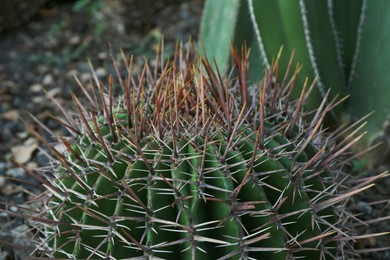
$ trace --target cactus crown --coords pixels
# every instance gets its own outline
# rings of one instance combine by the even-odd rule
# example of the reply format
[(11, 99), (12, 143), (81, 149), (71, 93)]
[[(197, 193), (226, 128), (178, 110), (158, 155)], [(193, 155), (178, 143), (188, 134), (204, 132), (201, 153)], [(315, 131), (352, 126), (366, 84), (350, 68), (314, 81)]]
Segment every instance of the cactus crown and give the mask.
[(350, 196), (368, 187), (371, 180), (366, 181), (353, 188), (348, 188), (349, 177), (342, 170), (345, 160), (339, 157), (362, 136), (355, 137), (359, 128), (338, 145), (334, 141), (351, 129), (342, 129), (332, 135), (325, 135), (321, 125), (327, 112), (339, 103), (334, 100), (327, 102), (325, 98), (318, 110), (306, 113), (301, 109), (314, 84), (310, 86), (306, 82), (299, 100), (291, 101), (290, 96), (299, 67), (289, 77), (292, 61), (283, 78), (278, 75), (278, 58), (268, 70), (262, 82), (255, 86), (248, 87), (246, 77), (248, 55), (244, 48), (239, 56), (237, 49), (232, 49), (235, 68), (227, 78), (211, 66), (207, 58), (197, 57), (193, 63), (188, 60), (189, 54), (179, 49), (170, 63), (156, 57), (157, 69), (152, 69), (146, 64), (137, 79), (132, 77), (132, 59), (123, 58), (128, 77), (123, 80), (118, 74), (118, 82), (124, 93), (117, 99), (113, 98), (114, 81), (110, 76), (108, 91), (93, 73), (98, 91), (90, 93), (80, 84), (90, 103), (89, 109), (73, 94), (75, 106), (78, 112), (75, 118), (65, 112), (66, 122), (60, 122), (73, 133), (73, 138), (60, 138), (66, 152), (59, 152), (50, 145), (58, 163), (54, 172), (55, 178), (44, 182), (47, 188), (46, 218), (37, 217), (44, 225), (45, 238), (39, 243), (51, 256), (78, 259), (90, 258), (121, 259), (134, 257), (168, 259), (284, 259), (304, 257), (308, 259), (322, 259), (348, 255), (352, 250), (348, 242), (350, 238), (350, 219), (344, 206)]

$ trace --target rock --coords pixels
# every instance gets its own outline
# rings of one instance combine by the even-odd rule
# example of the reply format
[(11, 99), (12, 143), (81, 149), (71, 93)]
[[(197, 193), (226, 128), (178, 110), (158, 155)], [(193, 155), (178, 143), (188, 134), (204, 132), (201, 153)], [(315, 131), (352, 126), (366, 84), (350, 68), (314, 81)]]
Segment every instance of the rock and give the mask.
[(33, 235), (30, 228), (26, 225), (25, 224), (18, 226), (10, 232), (12, 233), (14, 245), (15, 244), (19, 246), (14, 248), (15, 251), (19, 257), (23, 259), (27, 259), (30, 255), (32, 247), (33, 249), (35, 245), (33, 241)]
[(37, 167), (38, 169), (38, 163), (34, 162), (30, 162), (26, 164), (27, 169), (32, 170), (36, 169)]
[(69, 44), (74, 45), (78, 45), (80, 43), (81, 39), (82, 38), (78, 35), (73, 35), (69, 40)]
[(91, 77), (91, 74), (89, 73), (82, 73), (80, 79), (81, 81), (85, 83), (86, 82), (88, 82), (90, 77)]
[(26, 131), (22, 131), (24, 132), (20, 132), (16, 133), (16, 136), (20, 139), (24, 139), (28, 137), (29, 133)]
[(37, 93), (41, 92), (43, 88), (42, 84), (37, 83), (30, 86), (31, 93), (32, 92)]
[(47, 95), (51, 97), (55, 97), (56, 96), (62, 92), (62, 89), (59, 87), (55, 88), (54, 88), (48, 91), (47, 94)]
[(4, 186), (6, 182), (5, 178), (2, 176), (0, 176), (0, 188)]
[(105, 52), (101, 52), (97, 55), (99, 60), (106, 60), (108, 56), (109, 55)]
[(43, 85), (48, 86), (54, 83), (54, 78), (52, 74), (48, 74), (44, 76), (43, 81), (42, 80)]
[(367, 203), (363, 201), (359, 201), (357, 204), (357, 207), (358, 211), (363, 212), (369, 215), (371, 215), (373, 211), (373, 210), (372, 206)]
[(69, 70), (66, 74), (67, 78), (71, 78), (73, 80), (74, 77), (78, 77), (79, 75), (79, 71), (75, 69), (73, 69)]
[(25, 173), (23, 169), (21, 168), (14, 168), (10, 169), (6, 171), (6, 175), (14, 178), (23, 178), (25, 177)]
[(5, 169), (6, 167), (6, 163), (4, 162), (0, 162), (0, 175), (4, 174)]
[(101, 77), (105, 77), (107, 75), (107, 71), (104, 67), (101, 67), (97, 68), (95, 72), (96, 74), (99, 78)]
[(46, 100), (45, 98), (41, 96), (36, 96), (38, 97), (34, 97), (31, 99), (33, 103), (40, 104), (41, 104)]
[(1, 115), (1, 117), (7, 120), (10, 120), (15, 122), (18, 121), (19, 117), (19, 111), (17, 110), (10, 110), (6, 112)]

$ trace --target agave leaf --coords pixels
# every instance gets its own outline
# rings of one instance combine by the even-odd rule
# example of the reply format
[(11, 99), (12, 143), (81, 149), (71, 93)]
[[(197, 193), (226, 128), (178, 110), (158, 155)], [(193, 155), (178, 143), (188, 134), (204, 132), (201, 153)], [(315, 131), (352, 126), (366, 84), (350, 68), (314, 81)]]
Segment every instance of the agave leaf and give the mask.
[[(322, 96), (324, 96), (325, 92), (328, 88), (332, 88), (331, 97), (335, 95), (343, 92), (343, 87), (345, 84), (345, 80), (343, 68), (342, 49), (338, 34), (338, 29), (335, 23), (331, 1), (321, 1), (299, 0), (306, 41), (306, 47), (309, 54), (312, 67), (314, 71), (319, 77), (318, 83), (320, 88), (322, 88)], [(356, 23), (355, 26), (349, 29), (356, 29)]]
[(230, 48), (235, 29), (241, 1), (231, 0), (216, 0), (214, 1), (206, 1), (203, 14), (201, 27), (200, 29), (201, 39), (206, 47), (206, 54), (209, 53), (218, 61), (218, 66), (221, 71), (224, 71), (228, 67), (230, 56)]
[(358, 30), (358, 41), (352, 65), (348, 91), (352, 93), (348, 103), (348, 111), (354, 121), (372, 111), (376, 111), (369, 119), (367, 126), (369, 137), (372, 139), (374, 135), (380, 131), (390, 112), (390, 93), (389, 89), (390, 83), (390, 76), (389, 72), (390, 64), (390, 50), (389, 46), (390, 38), (390, 14), (388, 11), (390, 7), (390, 2), (385, 0), (379, 1), (364, 1), (363, 12)]
[(363, 0), (344, 0), (340, 1), (336, 0), (330, 0), (332, 1), (327, 1), (329, 6), (328, 12), (330, 11), (332, 14), (332, 19), (336, 28), (336, 40), (339, 47), (339, 51), (341, 55), (342, 61), (342, 65), (344, 72), (345, 85), (346, 83), (347, 85), (353, 58), (356, 47), (358, 35), (358, 30), (357, 30), (362, 11)]
[[(300, 73), (296, 80), (297, 86), (303, 86), (306, 77), (312, 78), (318, 77), (316, 90), (307, 101), (306, 107), (312, 109), (317, 108), (329, 87), (331, 99), (337, 94), (346, 95), (351, 94), (350, 100), (346, 105), (345, 111), (353, 122), (373, 111), (377, 111), (369, 120), (367, 126), (369, 141), (373, 139), (381, 129), (388, 116), (390, 109), (387, 93), (387, 87), (390, 83), (390, 79), (387, 74), (389, 50), (386, 45), (390, 37), (388, 26), (390, 16), (387, 11), (389, 7), (388, 1), (346, 0), (342, 1), (326, 0), (313, 1), (305, 0), (258, 0), (236, 1), (241, 3), (223, 5), (223, 12), (235, 13), (234, 22), (227, 26), (227, 20), (220, 10), (220, 6), (214, 6), (216, 1), (208, 0), (206, 4), (205, 12), (203, 17), (201, 35), (207, 45), (206, 50), (209, 55), (214, 55), (218, 64), (225, 69), (229, 61), (226, 37), (233, 40), (234, 44), (238, 46), (244, 43), (248, 45), (251, 51), (248, 74), (248, 80), (253, 83), (259, 81), (267, 68), (273, 61), (282, 45), (284, 52), (291, 53), (295, 50), (295, 58), (301, 64)], [(282, 75), (286, 70), (288, 62), (286, 55), (281, 57), (279, 69)], [(300, 87), (295, 87), (292, 94), (293, 98), (299, 98)], [(368, 95), (366, 87), (381, 95)], [(214, 29), (221, 30), (229, 30), (224, 32), (225, 39), (222, 31), (215, 33), (206, 33)]]
[[(228, 61), (227, 41), (221, 35), (221, 30), (218, 34), (207, 31), (215, 30), (230, 29), (230, 31), (225, 31), (225, 37), (234, 38), (235, 45), (240, 45), (245, 42), (251, 49), (250, 65), (248, 75), (248, 79), (253, 82), (260, 80), (266, 68), (276, 56), (282, 46), (285, 53), (291, 53), (295, 50), (297, 61), (303, 65), (300, 75), (297, 79), (297, 85), (302, 87), (306, 77), (313, 78), (319, 76), (317, 83), (318, 87), (308, 101), (308, 107), (315, 108), (321, 101), (326, 91), (325, 89), (331, 87), (333, 95), (339, 93), (344, 85), (343, 63), (332, 13), (331, 4), (324, 1), (313, 1), (295, 0), (291, 1), (281, 0), (250, 0), (241, 2), (241, 6), (224, 4), (222, 13), (219, 9), (211, 11), (211, 7), (215, 1), (207, 1), (202, 22), (201, 36), (206, 46), (206, 51), (214, 56), (219, 66), (225, 67)], [(236, 25), (228, 28), (226, 16), (222, 15), (228, 8), (235, 16)], [(283, 55), (280, 62), (281, 74), (285, 73), (289, 60), (287, 55)], [(298, 98), (301, 90), (296, 87), (293, 92), (293, 97)], [(215, 20), (210, 24), (211, 17)], [(216, 45), (217, 40), (221, 41)], [(224, 55), (220, 55), (223, 50)], [(226, 27), (221, 28), (222, 24)]]
[[(302, 87), (306, 77), (313, 78), (318, 76), (317, 87), (307, 105), (311, 108), (315, 108), (321, 102), (322, 98), (325, 94), (327, 88), (331, 87), (333, 96), (340, 92), (344, 84), (343, 75), (341, 53), (339, 53), (336, 28), (333, 26), (330, 7), (328, 3), (324, 1), (313, 1), (295, 0), (291, 1), (281, 0), (276, 1), (264, 0), (257, 1), (249, 0), (249, 4), (254, 7), (249, 9), (252, 15), (258, 41), (258, 47), (263, 53), (262, 58), (266, 57), (267, 64), (271, 61), (278, 52), (282, 45), (284, 51), (291, 54), (295, 49), (296, 60), (302, 64), (301, 72), (297, 79), (297, 85)], [(288, 60), (288, 56), (282, 56), (280, 63), (282, 68), (287, 68)], [(301, 89), (295, 88), (292, 96), (298, 99)], [(281, 70), (282, 74), (286, 71)]]

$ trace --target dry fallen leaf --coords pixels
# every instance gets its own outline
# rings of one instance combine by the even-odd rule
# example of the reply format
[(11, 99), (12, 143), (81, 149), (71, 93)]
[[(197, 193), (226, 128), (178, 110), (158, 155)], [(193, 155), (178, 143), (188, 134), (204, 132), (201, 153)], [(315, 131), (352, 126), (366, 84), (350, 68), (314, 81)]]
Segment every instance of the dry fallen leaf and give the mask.
[(23, 185), (19, 185), (9, 184), (10, 185), (6, 185), (1, 189), (1, 193), (7, 196), (18, 193), (23, 192), (24, 188), (23, 189)]
[(1, 117), (7, 120), (17, 121), (19, 118), (19, 112), (16, 110), (10, 110), (6, 112), (4, 112), (1, 116)]
[(13, 147), (12, 149), (11, 147), (11, 151), (14, 158), (17, 162), (22, 164), (28, 162), (30, 159), (33, 152), (38, 148), (38, 144), (37, 140), (33, 138), (29, 138), (23, 145)]

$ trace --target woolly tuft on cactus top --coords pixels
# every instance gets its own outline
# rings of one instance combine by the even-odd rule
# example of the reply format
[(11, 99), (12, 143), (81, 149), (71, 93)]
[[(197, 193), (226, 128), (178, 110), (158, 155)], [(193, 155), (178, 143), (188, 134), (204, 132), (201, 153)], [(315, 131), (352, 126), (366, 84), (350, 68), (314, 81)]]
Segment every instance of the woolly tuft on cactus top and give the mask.
[[(51, 257), (79, 259), (239, 259), (327, 259), (344, 258), (354, 254), (350, 241), (360, 237), (352, 235), (352, 219), (344, 207), (351, 196), (369, 187), (375, 178), (368, 179), (351, 188), (349, 176), (342, 171), (346, 160), (345, 153), (362, 135), (356, 136), (360, 128), (358, 124), (327, 135), (321, 127), (325, 116), (338, 102), (324, 100), (318, 110), (304, 113), (301, 108), (314, 85), (306, 82), (299, 100), (291, 101), (290, 96), (299, 67), (291, 73), (292, 57), (285, 76), (278, 75), (278, 58), (268, 70), (263, 80), (253, 87), (246, 84), (247, 52), (243, 49), (240, 56), (237, 50), (232, 49), (235, 70), (225, 77), (211, 67), (208, 59), (198, 56), (192, 63), (182, 49), (177, 51), (172, 63), (156, 58), (157, 69), (152, 69), (146, 64), (138, 77), (132, 77), (132, 59), (122, 58), (128, 74), (124, 80), (119, 75), (116, 83), (110, 76), (108, 89), (93, 75), (97, 90), (89, 93), (80, 85), (90, 103), (87, 107), (73, 94), (74, 103), (79, 115), (75, 118), (66, 113), (67, 122), (61, 122), (73, 133), (73, 138), (60, 138), (66, 152), (60, 152), (50, 146), (56, 158), (53, 178), (43, 181), (47, 188), (46, 206), (39, 215), (32, 218), (41, 222), (44, 236), (37, 247)], [(113, 98), (113, 88), (117, 83), (124, 92), (119, 98)], [(341, 143), (335, 143), (340, 136), (347, 136)]]

